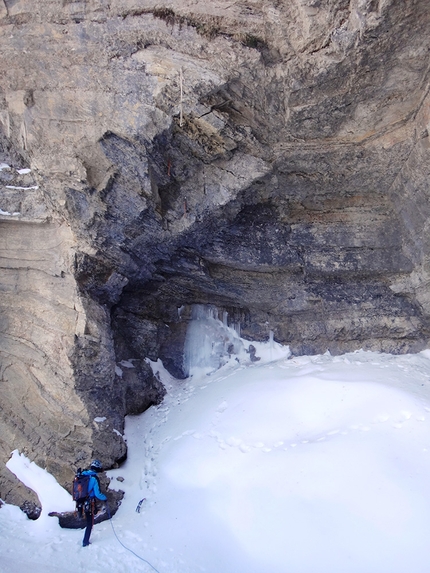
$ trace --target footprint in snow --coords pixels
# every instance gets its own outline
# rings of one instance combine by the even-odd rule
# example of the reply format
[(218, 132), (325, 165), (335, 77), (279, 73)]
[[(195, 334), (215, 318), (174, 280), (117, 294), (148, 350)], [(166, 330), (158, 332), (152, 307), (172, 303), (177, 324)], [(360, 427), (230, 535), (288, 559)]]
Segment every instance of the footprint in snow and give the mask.
[(232, 437), (231, 437), (227, 439), (226, 442), (229, 446), (236, 447), (241, 445), (242, 444), (242, 440), (238, 438)]
[(228, 403), (225, 401), (224, 401), (218, 406), (217, 411), (217, 412), (222, 413), (228, 408)]
[(182, 438), (183, 437), (187, 436), (192, 435), (197, 432), (195, 431), (197, 430), (188, 430), (186, 431), (185, 431), (181, 434), (175, 437), (174, 440), (176, 441)]
[(251, 448), (245, 444), (241, 444), (239, 447), (240, 451), (244, 453), (249, 453), (251, 450)]
[(376, 416), (374, 421), (377, 423), (379, 422), (381, 423), (385, 422), (389, 419), (389, 415), (386, 413), (382, 413), (377, 416)]

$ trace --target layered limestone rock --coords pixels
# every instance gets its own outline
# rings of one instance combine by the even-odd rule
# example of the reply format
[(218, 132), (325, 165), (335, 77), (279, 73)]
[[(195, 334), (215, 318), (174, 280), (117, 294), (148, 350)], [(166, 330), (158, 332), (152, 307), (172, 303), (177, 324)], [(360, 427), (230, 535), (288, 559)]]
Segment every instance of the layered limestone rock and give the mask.
[[(1, 464), (16, 447), (47, 467), (65, 484), (77, 463), (98, 455), (110, 466), (127, 455), (122, 435), (124, 415), (135, 414), (160, 401), (164, 391), (145, 359), (161, 359), (176, 377), (184, 377), (183, 346), (192, 304), (215, 304), (250, 339), (267, 339), (270, 333), (297, 353), (340, 352), (362, 348), (394, 352), (418, 351), (429, 344), (429, 219), (429, 12), (426, 0), (297, 0), (289, 1), (117, 0), (104, 1), (0, 0), (0, 64), (1, 188), (0, 211), (1, 262)], [(5, 468), (0, 477), (0, 496), (20, 502), (26, 497)]]
[[(20, 222), (15, 214), (12, 220), (3, 219), (0, 224), (1, 295), (0, 303), (1, 321), (0, 355), (1, 359), (1, 378), (0, 455), (5, 462), (14, 448), (25, 452), (33, 460), (62, 478), (67, 478), (61, 460), (72, 456), (81, 461), (91, 454), (92, 420), (87, 407), (77, 394), (69, 354), (74, 347), (74, 333), (78, 333), (80, 320), (79, 300), (74, 280), (70, 272), (70, 251), (73, 241), (68, 227), (46, 222)], [(7, 479), (1, 486), (1, 497), (8, 499), (12, 486)]]

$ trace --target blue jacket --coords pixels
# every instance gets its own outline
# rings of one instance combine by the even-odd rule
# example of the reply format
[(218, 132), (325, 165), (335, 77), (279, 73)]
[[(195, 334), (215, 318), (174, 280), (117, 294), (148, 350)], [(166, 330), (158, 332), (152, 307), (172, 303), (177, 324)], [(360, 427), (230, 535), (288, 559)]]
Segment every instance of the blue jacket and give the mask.
[(96, 498), (102, 501), (106, 501), (107, 497), (100, 491), (99, 482), (96, 476), (98, 474), (92, 470), (86, 470), (82, 472), (82, 475), (87, 475), (91, 476), (89, 482), (89, 498)]

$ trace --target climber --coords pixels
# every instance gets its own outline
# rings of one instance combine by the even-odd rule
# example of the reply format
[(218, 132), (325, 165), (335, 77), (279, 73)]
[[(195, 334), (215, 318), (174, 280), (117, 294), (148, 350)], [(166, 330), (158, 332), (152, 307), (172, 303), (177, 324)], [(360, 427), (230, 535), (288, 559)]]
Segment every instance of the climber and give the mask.
[(96, 498), (101, 501), (106, 501), (107, 497), (100, 491), (100, 487), (99, 480), (96, 473), (102, 472), (103, 468), (101, 462), (98, 460), (93, 460), (89, 469), (82, 472), (83, 477), (84, 475), (90, 476), (88, 487), (88, 495), (86, 500), (84, 503), (84, 508), (86, 519), (86, 527), (83, 542), (83, 547), (89, 546), (90, 542), (89, 540), (94, 522), (94, 517), (97, 512), (96, 507)]

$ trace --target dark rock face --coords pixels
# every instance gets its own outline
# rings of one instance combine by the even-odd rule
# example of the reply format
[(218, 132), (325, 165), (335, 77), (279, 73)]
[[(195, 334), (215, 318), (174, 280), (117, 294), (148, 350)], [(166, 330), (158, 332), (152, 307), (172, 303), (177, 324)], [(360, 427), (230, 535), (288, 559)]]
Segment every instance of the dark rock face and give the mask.
[[(20, 0), (0, 2), (0, 24), (4, 31), (0, 45), (2, 84), (0, 91), (0, 160), (9, 166), (1, 169), (0, 253), (3, 272), (0, 312), (2, 399), (0, 452), (3, 463), (16, 447), (47, 467), (66, 485), (78, 460), (82, 466), (96, 454), (109, 467), (127, 456), (122, 434), (125, 415), (138, 413), (161, 401), (165, 392), (146, 360), (160, 359), (177, 379), (185, 376), (183, 346), (193, 304), (215, 305), (248, 339), (267, 340), (270, 332), (295, 353), (343, 352), (360, 348), (394, 352), (415, 352), (427, 346), (430, 332), (429, 207), (430, 124), (429, 65), (430, 14), (427, 0), (345, 1), (240, 2), (179, 0), (167, 4), (133, 0), (73, 2)], [(30, 497), (5, 469), (0, 475), (0, 492), (18, 504)], [(34, 405), (17, 405), (16, 389)], [(51, 444), (59, 434), (66, 437), (57, 448)]]

